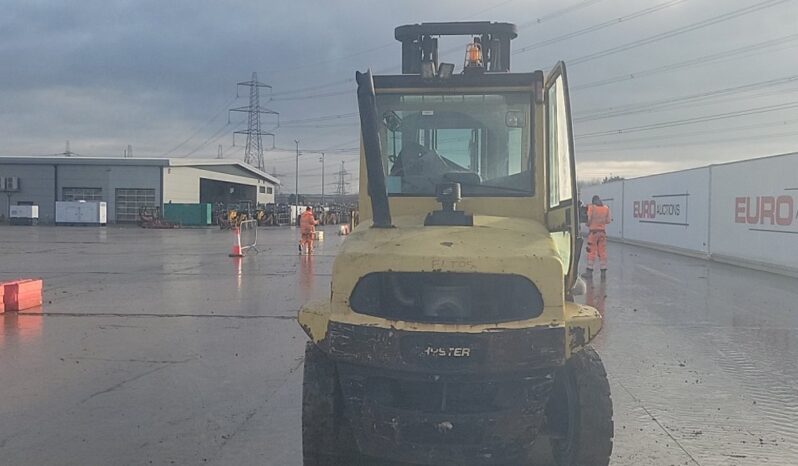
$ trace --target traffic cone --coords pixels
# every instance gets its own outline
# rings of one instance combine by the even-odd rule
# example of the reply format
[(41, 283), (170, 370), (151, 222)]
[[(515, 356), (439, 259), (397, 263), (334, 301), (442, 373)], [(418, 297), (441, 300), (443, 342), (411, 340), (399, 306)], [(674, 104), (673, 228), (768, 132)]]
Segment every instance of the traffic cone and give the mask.
[(233, 231), (235, 238), (234, 245), (233, 243), (231, 254), (230, 252), (229, 257), (244, 257), (241, 247), (240, 230), (239, 228), (234, 228)]

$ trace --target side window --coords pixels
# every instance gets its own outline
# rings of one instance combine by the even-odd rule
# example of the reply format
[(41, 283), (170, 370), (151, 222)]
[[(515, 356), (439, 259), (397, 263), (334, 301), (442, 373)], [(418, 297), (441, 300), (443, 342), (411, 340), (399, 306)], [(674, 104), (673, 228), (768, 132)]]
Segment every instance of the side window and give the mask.
[(572, 199), (571, 155), (570, 150), (565, 98), (562, 77), (560, 75), (547, 91), (547, 155), (549, 188), (549, 208), (558, 207), (561, 203)]

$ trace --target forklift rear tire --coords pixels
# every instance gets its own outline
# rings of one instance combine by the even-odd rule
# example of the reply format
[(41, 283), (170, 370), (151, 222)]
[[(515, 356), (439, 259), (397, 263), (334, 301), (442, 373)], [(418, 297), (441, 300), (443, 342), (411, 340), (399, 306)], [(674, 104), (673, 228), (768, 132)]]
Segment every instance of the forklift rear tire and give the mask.
[(592, 347), (588, 346), (573, 355), (556, 376), (554, 388), (546, 410), (548, 430), (551, 434), (552, 453), (558, 466), (605, 466), (609, 464), (613, 443), (613, 410), (607, 374), (599, 356)]
[(340, 389), (337, 372), (334, 362), (312, 342), (308, 342), (305, 353), (303, 389), (302, 424), (303, 462), (304, 466), (330, 466), (359, 464), (358, 452), (354, 438), (343, 411), (343, 399)]

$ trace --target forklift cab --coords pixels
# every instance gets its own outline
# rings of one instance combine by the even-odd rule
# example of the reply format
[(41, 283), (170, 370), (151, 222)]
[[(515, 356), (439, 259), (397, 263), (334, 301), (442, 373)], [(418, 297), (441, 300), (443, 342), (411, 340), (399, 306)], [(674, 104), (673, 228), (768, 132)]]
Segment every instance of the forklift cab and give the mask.
[[(397, 27), (395, 33), (403, 48), (403, 74), (382, 76), (358, 74), (360, 111), (363, 134), (363, 153), (361, 163), (368, 168), (361, 171), (360, 203), (365, 221), (372, 214), (375, 227), (389, 226), (391, 214), (424, 216), (436, 209), (441, 190), (456, 183), (460, 197), (456, 202), (468, 215), (523, 218), (545, 225), (555, 242), (564, 266), (564, 285), (569, 292), (576, 279), (576, 252), (580, 245), (578, 238), (578, 214), (571, 119), (565, 65), (560, 61), (551, 72), (510, 73), (509, 43), (516, 35), (516, 26), (506, 23), (466, 22), (462, 23), (427, 23)], [(465, 35), (471, 37), (461, 73), (454, 73), (454, 64), (438, 63), (438, 35)]]

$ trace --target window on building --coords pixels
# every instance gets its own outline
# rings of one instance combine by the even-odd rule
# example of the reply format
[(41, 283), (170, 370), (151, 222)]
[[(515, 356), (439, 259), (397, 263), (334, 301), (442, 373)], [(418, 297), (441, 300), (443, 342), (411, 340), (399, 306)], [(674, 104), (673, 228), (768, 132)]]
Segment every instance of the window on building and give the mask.
[(266, 188), (265, 186), (261, 186), (259, 187), (259, 191), (261, 194), (265, 194), (266, 192)]
[(273, 193), (273, 189), (272, 187), (268, 187), (267, 190), (267, 194), (271, 194)]
[(102, 188), (80, 187), (64, 187), (62, 190), (62, 201), (103, 201)]
[(143, 206), (151, 207), (155, 207), (155, 189), (118, 188), (116, 190), (116, 201), (115, 205), (116, 217), (116, 222), (134, 222), (138, 220), (139, 211)]

